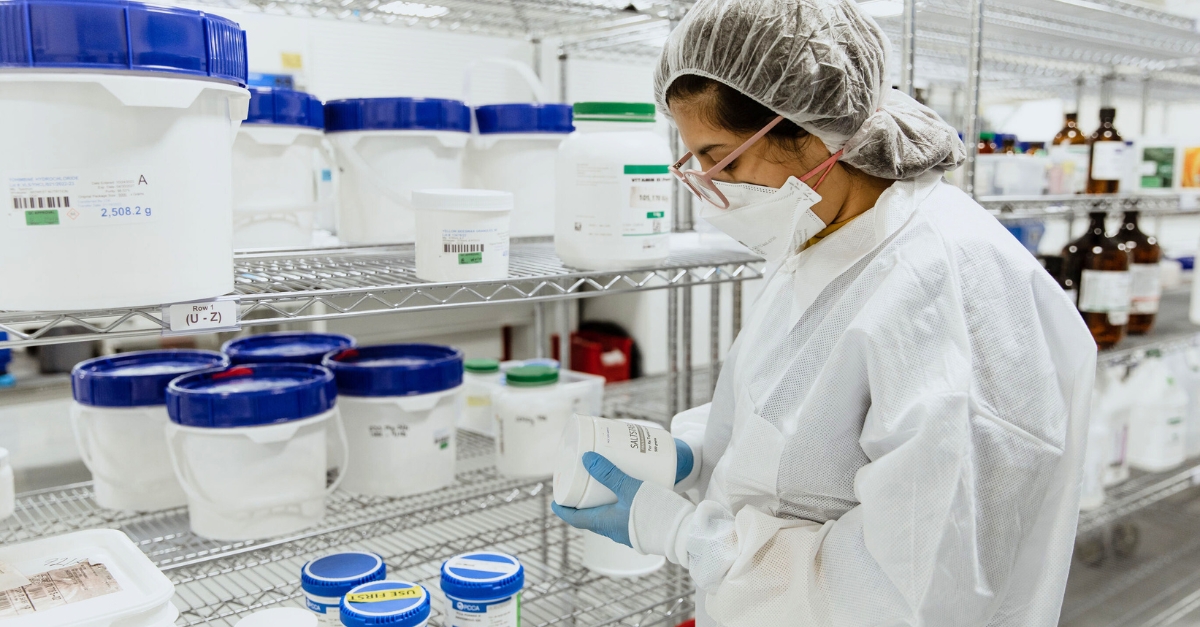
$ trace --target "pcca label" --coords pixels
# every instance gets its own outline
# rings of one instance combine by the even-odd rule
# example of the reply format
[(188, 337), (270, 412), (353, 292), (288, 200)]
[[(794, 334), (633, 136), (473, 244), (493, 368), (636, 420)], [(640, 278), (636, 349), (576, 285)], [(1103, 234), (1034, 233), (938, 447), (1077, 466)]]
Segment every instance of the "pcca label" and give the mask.
[(142, 170), (62, 170), (50, 172), (17, 172), (9, 174), (6, 182), (9, 225), (23, 228), (56, 228), (116, 226), (148, 222), (158, 218), (162, 209), (156, 197), (158, 176), (153, 172)]

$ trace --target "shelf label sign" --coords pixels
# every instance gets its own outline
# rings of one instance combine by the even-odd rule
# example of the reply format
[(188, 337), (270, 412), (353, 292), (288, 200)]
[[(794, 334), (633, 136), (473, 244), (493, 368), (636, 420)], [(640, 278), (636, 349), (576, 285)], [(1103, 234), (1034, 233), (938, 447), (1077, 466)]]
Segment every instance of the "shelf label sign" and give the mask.
[(163, 329), (163, 335), (173, 335), (214, 332), (240, 329), (238, 318), (239, 308), (237, 298), (172, 304), (163, 307), (163, 317), (168, 326)]

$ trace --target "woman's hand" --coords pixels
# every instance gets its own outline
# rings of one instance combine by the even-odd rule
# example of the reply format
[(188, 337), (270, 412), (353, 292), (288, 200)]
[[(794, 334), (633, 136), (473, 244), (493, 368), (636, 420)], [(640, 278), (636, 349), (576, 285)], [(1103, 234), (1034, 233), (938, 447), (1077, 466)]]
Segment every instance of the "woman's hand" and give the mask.
[(643, 482), (627, 475), (603, 456), (594, 452), (587, 452), (582, 457), (583, 465), (591, 476), (615, 493), (618, 499), (617, 503), (582, 509), (570, 508), (552, 502), (552, 510), (563, 520), (575, 528), (584, 529), (602, 535), (627, 546), (631, 546), (629, 531), (629, 520), (631, 505)]

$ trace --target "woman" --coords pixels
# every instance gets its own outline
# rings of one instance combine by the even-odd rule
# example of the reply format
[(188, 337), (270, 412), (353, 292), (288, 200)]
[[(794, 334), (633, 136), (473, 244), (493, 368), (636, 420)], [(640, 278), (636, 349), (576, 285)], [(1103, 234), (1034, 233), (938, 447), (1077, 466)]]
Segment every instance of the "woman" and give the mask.
[(964, 149), (954, 130), (930, 110), (884, 85), (887, 39), (851, 0), (701, 0), (672, 34), (655, 77), (658, 103), (674, 120), (701, 169), (680, 173), (699, 197), (700, 215), (769, 259), (769, 277), (723, 367), (713, 403), (677, 416), (672, 425), (682, 453), (677, 491), (635, 481), (592, 452), (584, 465), (620, 497), (616, 505), (579, 510), (554, 507), (566, 521), (684, 565), (696, 581), (699, 624), (731, 627), (888, 625), (1049, 627), (1057, 623), (1075, 533), (1083, 444), (1095, 359), (1094, 343), (1068, 298), (1014, 238), (967, 195), (942, 181), (941, 174), (961, 164)]

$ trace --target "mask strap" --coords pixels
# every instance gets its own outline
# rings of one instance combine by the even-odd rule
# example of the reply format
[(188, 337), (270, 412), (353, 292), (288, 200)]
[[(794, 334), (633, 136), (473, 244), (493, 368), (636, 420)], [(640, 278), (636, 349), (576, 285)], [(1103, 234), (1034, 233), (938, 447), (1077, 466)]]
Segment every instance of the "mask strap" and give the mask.
[(813, 184), (811, 188), (815, 191), (825, 179), (832, 170), (833, 166), (843, 153), (843, 150), (839, 150), (811, 171), (798, 179), (806, 183), (821, 170), (824, 170), (814, 186)]

